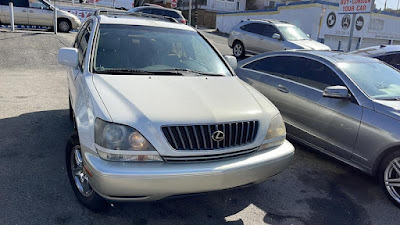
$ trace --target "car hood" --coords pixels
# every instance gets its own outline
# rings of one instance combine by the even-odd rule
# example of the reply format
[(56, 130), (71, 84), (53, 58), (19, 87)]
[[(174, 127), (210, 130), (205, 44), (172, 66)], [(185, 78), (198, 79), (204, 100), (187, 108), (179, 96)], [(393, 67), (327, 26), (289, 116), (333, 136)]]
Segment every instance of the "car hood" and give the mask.
[(134, 126), (140, 125), (145, 122), (157, 125), (178, 124), (210, 123), (236, 121), (257, 120), (279, 113), (269, 100), (266, 104), (264, 100), (259, 100), (255, 98), (252, 90), (245, 86), (239, 78), (235, 77), (205, 77), (157, 76), (117, 75), (93, 75), (93, 81), (98, 92), (113, 121)]
[(304, 49), (311, 50), (331, 50), (328, 46), (313, 40), (300, 40), (296, 41), (289, 41), (292, 43)]
[(374, 107), (377, 112), (384, 114), (395, 119), (400, 120), (400, 101), (395, 101), (379, 100), (375, 100), (374, 103)]

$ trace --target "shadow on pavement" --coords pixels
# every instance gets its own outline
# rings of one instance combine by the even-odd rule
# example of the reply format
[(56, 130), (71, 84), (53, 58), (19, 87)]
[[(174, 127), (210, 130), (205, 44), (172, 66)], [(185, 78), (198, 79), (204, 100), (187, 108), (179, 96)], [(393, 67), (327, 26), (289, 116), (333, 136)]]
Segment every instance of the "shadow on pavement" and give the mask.
[[(67, 138), (73, 130), (68, 115), (68, 110), (54, 110), (28, 113), (15, 117), (0, 119), (0, 208), (0, 223), (5, 224), (27, 223), (42, 224), (46, 223), (55, 224), (187, 224), (296, 224), (370, 224), (369, 216), (366, 211), (360, 204), (371, 202), (382, 196), (367, 196), (375, 187), (370, 178), (350, 168), (343, 166), (328, 158), (306, 151), (298, 150), (293, 164), (284, 172), (259, 185), (240, 189), (204, 194), (182, 198), (170, 199), (147, 203), (118, 203), (102, 214), (91, 212), (79, 204), (74, 195), (70, 186), (65, 169), (64, 151)], [(302, 148), (296, 145), (297, 149)]]

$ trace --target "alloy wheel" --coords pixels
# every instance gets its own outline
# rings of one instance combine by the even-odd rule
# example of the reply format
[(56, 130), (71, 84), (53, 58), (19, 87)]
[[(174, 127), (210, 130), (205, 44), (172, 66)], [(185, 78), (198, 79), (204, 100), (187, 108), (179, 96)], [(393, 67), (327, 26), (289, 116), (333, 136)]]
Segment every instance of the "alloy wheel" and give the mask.
[(393, 159), (387, 166), (384, 172), (384, 178), (385, 186), (388, 192), (394, 200), (400, 204), (400, 157)]
[(233, 49), (234, 54), (236, 57), (240, 57), (242, 54), (243, 50), (241, 44), (237, 43), (237, 45), (236, 43)]
[(73, 179), (77, 188), (82, 195), (86, 197), (90, 196), (92, 194), (93, 190), (89, 182), (89, 180), (86, 172), (83, 167), (83, 163), (82, 159), (81, 150), (79, 144), (72, 149), (70, 161), (71, 161), (71, 167)]

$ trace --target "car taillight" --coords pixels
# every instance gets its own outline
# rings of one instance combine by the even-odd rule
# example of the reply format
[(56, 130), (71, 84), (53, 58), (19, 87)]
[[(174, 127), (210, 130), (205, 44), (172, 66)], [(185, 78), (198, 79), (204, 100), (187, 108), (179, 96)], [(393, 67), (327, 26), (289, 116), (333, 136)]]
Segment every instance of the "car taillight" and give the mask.
[(186, 19), (183, 18), (179, 20), (180, 23), (187, 24), (187, 23)]

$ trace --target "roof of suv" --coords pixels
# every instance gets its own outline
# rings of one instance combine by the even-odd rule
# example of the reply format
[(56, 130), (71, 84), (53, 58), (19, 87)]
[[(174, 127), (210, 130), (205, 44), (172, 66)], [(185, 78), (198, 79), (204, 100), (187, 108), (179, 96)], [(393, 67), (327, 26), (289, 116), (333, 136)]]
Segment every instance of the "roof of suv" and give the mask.
[(144, 17), (132, 15), (127, 14), (114, 14), (98, 15), (97, 18), (98, 18), (100, 23), (103, 24), (114, 24), (133, 25), (148, 26), (157, 27), (168, 28), (186, 30), (191, 31), (195, 31), (195, 29), (189, 26), (185, 25), (181, 23), (177, 23), (166, 21), (156, 18)]
[(376, 46), (360, 49), (349, 53), (355, 54), (372, 57), (374, 57), (382, 55), (389, 53), (396, 52), (400, 52), (400, 45), (379, 45), (381, 46)]
[(182, 13), (180, 12), (182, 11), (170, 8), (166, 8), (161, 6), (138, 6), (140, 7), (136, 7), (132, 9), (141, 9), (146, 8), (157, 9), (169, 11), (173, 11), (178, 13)]
[(251, 19), (247, 21), (256, 22), (262, 22), (270, 24), (286, 24), (291, 25), (291, 24), (285, 21), (270, 19)]

